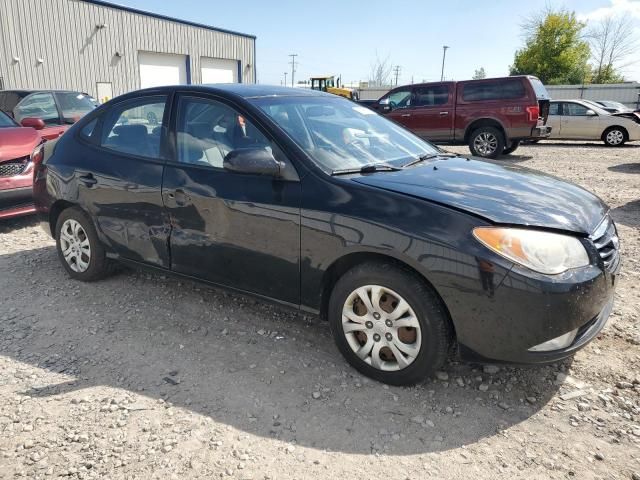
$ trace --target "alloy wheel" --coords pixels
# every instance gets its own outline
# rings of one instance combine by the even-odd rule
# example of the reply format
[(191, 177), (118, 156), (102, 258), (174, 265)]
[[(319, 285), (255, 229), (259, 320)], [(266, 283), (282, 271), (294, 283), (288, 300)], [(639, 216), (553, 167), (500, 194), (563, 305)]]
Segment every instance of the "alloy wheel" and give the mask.
[(498, 146), (498, 140), (494, 134), (487, 132), (483, 132), (475, 137), (474, 142), (474, 149), (478, 152), (483, 156), (487, 156), (493, 154), (496, 150)]
[(368, 285), (357, 288), (349, 295), (344, 304), (342, 314), (342, 329), (349, 346), (360, 359), (375, 368), (384, 371), (395, 371), (404, 369), (414, 361), (420, 352), (421, 344), (421, 330), (419, 321), (414, 311), (407, 301), (394, 291), (380, 285)]
[(60, 233), (60, 246), (64, 259), (72, 270), (79, 273), (85, 272), (88, 269), (91, 258), (91, 248), (89, 240), (85, 231), (81, 224), (77, 220), (69, 219), (63, 223)]
[(624, 135), (622, 131), (615, 129), (610, 131), (609, 131), (606, 136), (607, 143), (611, 145), (617, 145), (621, 144), (624, 140)]

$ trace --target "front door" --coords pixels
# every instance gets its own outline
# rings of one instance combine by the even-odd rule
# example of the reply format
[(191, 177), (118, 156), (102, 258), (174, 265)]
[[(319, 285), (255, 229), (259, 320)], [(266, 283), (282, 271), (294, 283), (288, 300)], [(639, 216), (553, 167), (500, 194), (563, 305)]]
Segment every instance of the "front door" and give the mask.
[(444, 141), (452, 139), (453, 128), (454, 110), (452, 90), (452, 84), (435, 84), (416, 87), (414, 91), (414, 106), (411, 121), (412, 129), (416, 134), (425, 139), (435, 141)]
[(412, 117), (413, 109), (413, 104), (412, 87), (405, 87), (394, 90), (381, 99), (380, 104), (381, 107), (380, 112), (385, 114), (389, 118), (394, 121), (413, 131), (413, 121)]
[(154, 106), (160, 113), (164, 111), (167, 98), (164, 94), (140, 97), (115, 104), (100, 116), (87, 124), (78, 134), (84, 141), (76, 143), (79, 150), (75, 157), (82, 159), (75, 171), (80, 205), (87, 209), (96, 220), (101, 239), (109, 245), (109, 249), (123, 258), (167, 268), (169, 264), (167, 243), (169, 230), (161, 195), (164, 155), (163, 145), (165, 128), (161, 125), (150, 125), (143, 115), (145, 108)]
[(274, 156), (287, 164), (287, 168), (294, 169), (272, 140), (253, 123), (231, 105), (213, 97), (185, 93), (176, 99), (176, 114), (172, 122), (176, 133), (175, 158), (167, 164), (163, 182), (163, 199), (171, 220), (171, 269), (177, 272), (241, 290), (277, 299), (292, 304), (299, 304), (300, 218), (301, 187), (297, 177), (289, 180), (267, 176), (231, 172), (223, 168), (224, 157), (232, 150), (249, 147), (258, 147), (272, 149)]
[[(563, 102), (562, 107), (562, 123), (561, 130), (562, 138), (573, 139), (599, 139), (599, 116), (595, 112), (584, 105), (572, 102)], [(587, 112), (592, 112), (591, 116)]]

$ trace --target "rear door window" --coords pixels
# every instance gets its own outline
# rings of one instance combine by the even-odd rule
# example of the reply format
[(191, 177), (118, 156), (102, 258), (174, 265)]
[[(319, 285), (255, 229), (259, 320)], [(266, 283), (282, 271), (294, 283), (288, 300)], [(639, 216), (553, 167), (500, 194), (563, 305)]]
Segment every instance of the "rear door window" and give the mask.
[(500, 79), (492, 81), (487, 81), (468, 83), (464, 84), (462, 98), (466, 102), (503, 100), (518, 99), (526, 96), (526, 92), (521, 78), (514, 78), (512, 79)]
[(558, 103), (551, 103), (549, 109), (549, 115), (561, 115), (560, 108), (560, 104)]
[(39, 118), (43, 120), (46, 125), (56, 125), (60, 124), (59, 113), (52, 93), (44, 92), (32, 94), (23, 99), (13, 110), (15, 120), (19, 123), (25, 118)]
[(112, 107), (106, 114), (102, 130), (100, 145), (105, 148), (126, 154), (157, 159), (161, 158), (161, 139), (163, 130), (163, 126), (149, 121), (151, 111), (162, 123), (166, 102), (166, 96), (149, 96), (123, 102)]
[(424, 86), (415, 88), (415, 106), (433, 106), (444, 105), (449, 102), (449, 85), (435, 85), (433, 86)]

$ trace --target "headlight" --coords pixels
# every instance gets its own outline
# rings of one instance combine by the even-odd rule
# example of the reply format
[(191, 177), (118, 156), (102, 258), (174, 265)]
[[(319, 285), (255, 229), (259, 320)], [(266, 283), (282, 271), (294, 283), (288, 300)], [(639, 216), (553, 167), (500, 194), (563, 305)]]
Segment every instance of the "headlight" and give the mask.
[(488, 248), (510, 260), (537, 272), (545, 274), (558, 274), (570, 269), (589, 265), (589, 258), (583, 244), (576, 238), (571, 236), (533, 230), (513, 228), (479, 227), (473, 230), (474, 236)]

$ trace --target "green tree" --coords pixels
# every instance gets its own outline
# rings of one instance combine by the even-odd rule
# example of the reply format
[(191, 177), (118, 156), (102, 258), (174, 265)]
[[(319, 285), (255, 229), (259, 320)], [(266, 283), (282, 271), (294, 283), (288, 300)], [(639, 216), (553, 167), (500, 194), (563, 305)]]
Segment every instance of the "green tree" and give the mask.
[(590, 77), (590, 70), (587, 63), (590, 56), (590, 48), (588, 43), (582, 39), (582, 31), (586, 25), (576, 19), (575, 13), (562, 10), (558, 11), (549, 8), (529, 19), (523, 26), (525, 37), (525, 47), (515, 52), (514, 64), (509, 68), (512, 75), (525, 74), (535, 75), (545, 84), (573, 84), (582, 83)]
[(482, 79), (486, 78), (486, 73), (484, 67), (480, 67), (480, 69), (476, 69), (472, 78), (472, 79), (476, 80), (478, 79)]

